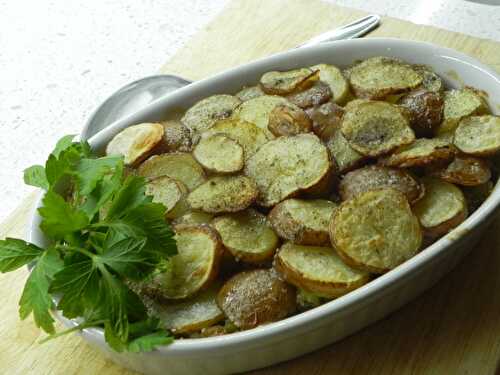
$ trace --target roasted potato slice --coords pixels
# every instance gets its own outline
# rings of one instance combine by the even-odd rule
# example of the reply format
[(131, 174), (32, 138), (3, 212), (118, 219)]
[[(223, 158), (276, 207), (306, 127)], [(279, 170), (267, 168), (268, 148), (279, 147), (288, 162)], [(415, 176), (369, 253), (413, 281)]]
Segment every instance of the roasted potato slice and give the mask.
[(193, 156), (203, 167), (209, 171), (216, 173), (233, 173), (242, 169), (244, 165), (244, 149), (237, 141), (221, 133), (202, 138), (193, 150)]
[(161, 122), (161, 123), (164, 128), (164, 141), (167, 152), (190, 152), (192, 147), (192, 142), (191, 138), (190, 131), (180, 120), (166, 120)]
[(350, 91), (349, 84), (347, 80), (342, 73), (340, 69), (333, 65), (325, 64), (319, 64), (311, 67), (312, 70), (319, 70), (320, 77), (320, 81), (324, 82), (329, 86), (332, 93), (334, 102), (340, 105), (344, 105), (350, 97)]
[(256, 200), (258, 193), (257, 186), (253, 180), (245, 176), (216, 176), (209, 179), (190, 193), (187, 198), (187, 202), (192, 209), (210, 213), (223, 213), (240, 211), (250, 206)]
[(216, 231), (207, 225), (189, 226), (185, 225), (174, 228), (176, 232), (175, 237), (178, 253), (169, 260), (168, 267), (166, 271), (155, 276), (153, 280), (142, 286), (141, 292), (145, 295), (155, 300), (162, 301), (174, 299), (182, 299), (190, 297), (199, 291), (208, 287), (216, 277), (218, 273), (220, 263), (224, 250), (220, 237)]
[[(412, 212), (405, 195), (394, 189), (390, 188), (364, 192), (341, 204), (334, 214), (330, 223), (330, 236), (332, 244), (338, 254), (346, 263), (354, 268), (375, 273), (385, 273), (412, 257), (419, 251), (422, 241), (422, 235), (418, 219)], [(425, 197), (416, 204), (426, 199)]]
[(253, 209), (247, 209), (247, 210), (233, 214), (224, 215), (216, 217), (212, 223), (213, 227), (218, 231), (222, 239), (224, 245), (236, 259), (251, 263), (260, 263), (272, 258), (279, 243), (278, 237), (274, 232), (264, 215)]
[(333, 160), (334, 160), (339, 173), (344, 173), (360, 165), (366, 158), (366, 157), (351, 147), (349, 143), (342, 134), (340, 127), (336, 128), (332, 126), (328, 131), (329, 135), (325, 142), (325, 144)]
[(118, 155), (123, 156), (125, 165), (133, 166), (137, 165), (151, 155), (155, 153), (163, 151), (164, 147), (163, 139), (164, 133), (163, 125), (156, 123), (142, 123), (126, 128), (113, 137), (113, 139), (107, 144), (106, 151), (106, 155)]
[(392, 94), (396, 94), (409, 91), (419, 86), (423, 80), (422, 75), (417, 72), (412, 66), (400, 60), (386, 57), (372, 57), (361, 62), (355, 65), (347, 71), (350, 83), (355, 95), (360, 98), (375, 99), (381, 99)]
[(431, 172), (432, 175), (440, 178), (448, 182), (465, 186), (471, 186), (482, 185), (491, 179), (491, 171), (487, 162), (481, 159), (464, 155), (457, 155), (451, 163), (445, 166), (435, 168)]
[(382, 166), (373, 165), (354, 170), (346, 174), (341, 181), (339, 185), (339, 190), (342, 200), (348, 200), (364, 192), (384, 188), (393, 188), (403, 193), (411, 204), (422, 198), (425, 193), (423, 185), (414, 178), (414, 177), (404, 170), (384, 167)]
[(330, 172), (330, 161), (327, 149), (314, 134), (300, 134), (292, 137), (280, 137), (265, 144), (248, 160), (245, 166), (245, 174), (252, 178), (257, 184), (259, 191), (258, 203), (265, 207), (270, 207), (291, 196), (315, 186)]
[(296, 308), (296, 297), (294, 288), (280, 279), (274, 270), (260, 269), (242, 272), (234, 276), (226, 282), (220, 291), (217, 298), (217, 302), (219, 306), (223, 311), (228, 319), (240, 329), (250, 329), (266, 323), (277, 321), (286, 317), (294, 312)]
[(482, 93), (472, 88), (467, 87), (462, 89), (453, 89), (444, 93), (444, 104), (443, 121), (437, 130), (437, 134), (453, 133), (457, 127), (461, 119), (469, 116), (489, 114), (489, 109), (487, 103)]
[(275, 137), (286, 136), (292, 136), (297, 134), (310, 132), (312, 128), (311, 120), (303, 110), (297, 107), (293, 107), (286, 105), (277, 105), (271, 112), (269, 116), (268, 129)]
[(422, 82), (421, 87), (426, 90), (437, 93), (442, 93), (445, 87), (443, 82), (440, 76), (434, 72), (432, 70), (430, 67), (423, 65), (414, 65), (413, 67), (416, 71), (422, 75)]
[(341, 128), (342, 133), (351, 147), (360, 153), (367, 156), (378, 156), (391, 151), (397, 147), (411, 143), (415, 138), (413, 131), (410, 127), (407, 119), (398, 107), (389, 103), (376, 101), (362, 100), (358, 100), (355, 102), (351, 102), (345, 107), (346, 111), (343, 117)]
[(166, 176), (161, 176), (147, 182), (146, 189), (146, 194), (153, 196), (153, 202), (162, 203), (166, 208), (165, 218), (174, 219), (183, 215), (188, 210), (188, 206), (186, 202), (186, 198), (188, 191), (185, 185), (181, 182)]
[(140, 165), (137, 171), (138, 175), (147, 178), (154, 178), (163, 176), (167, 176), (181, 182), (191, 191), (206, 180), (205, 172), (199, 163), (195, 160), (191, 154), (187, 153), (169, 153), (165, 154), (152, 156)]
[(321, 140), (325, 141), (331, 138), (332, 134), (336, 132), (337, 129), (340, 129), (341, 122), (344, 112), (343, 108), (332, 102), (330, 102), (307, 109), (306, 112), (309, 117), (312, 121), (312, 127), (313, 131)]
[(497, 153), (500, 149), (500, 117), (496, 116), (487, 115), (483, 116), (473, 116), (462, 120), (456, 130), (454, 138), (454, 145), (463, 152), (469, 154), (477, 156), (489, 156)]
[(222, 119), (230, 117), (235, 109), (242, 101), (235, 96), (222, 94), (224, 95), (213, 95), (201, 100), (187, 110), (181, 121), (189, 128), (194, 135), (198, 135), (212, 127), (215, 122)]
[(266, 94), (277, 95), (284, 95), (289, 94), (295, 91), (300, 91), (309, 87), (318, 80), (319, 76), (316, 72), (308, 68), (302, 68), (288, 71), (271, 71), (263, 74), (260, 80), (260, 87)]
[(329, 244), (329, 225), (330, 219), (337, 206), (335, 203), (327, 200), (312, 200), (288, 199), (276, 205), (269, 214), (269, 220), (271, 224), (280, 237), (297, 244), (308, 245), (324, 246)]
[(296, 297), (297, 303), (297, 307), (298, 311), (305, 311), (319, 306), (328, 300), (328, 299), (305, 290), (297, 287)]
[(285, 97), (292, 103), (303, 109), (322, 104), (329, 101), (332, 97), (332, 93), (329, 85), (321, 81), (319, 81), (309, 88), (303, 91), (292, 93)]
[(494, 185), (492, 181), (488, 181), (482, 185), (472, 186), (465, 186), (461, 189), (464, 195), (467, 203), (468, 212), (471, 213), (478, 209), (490, 195), (493, 191)]
[(459, 188), (452, 184), (437, 178), (429, 177), (424, 177), (422, 180), (425, 186), (426, 193), (424, 197), (413, 206), (414, 211), (418, 218), (424, 230), (424, 234), (428, 237), (435, 238), (445, 234), (463, 222), (467, 216), (467, 207), (465, 198), (462, 192)]
[(160, 303), (153, 301), (146, 303), (150, 314), (160, 319), (162, 325), (165, 329), (170, 330), (175, 334), (189, 334), (211, 326), (223, 320), (224, 314), (217, 304), (216, 299), (220, 285), (216, 284), (187, 300), (181, 301), (171, 301), (168, 303)]
[(175, 226), (178, 225), (195, 225), (208, 224), (213, 220), (213, 215), (204, 212), (198, 211), (190, 211), (175, 219), (172, 224)]
[(283, 277), (288, 282), (304, 290), (315, 294), (322, 297), (333, 298), (341, 296), (361, 286), (369, 281), (369, 273), (365, 271), (354, 269), (344, 263), (331, 247), (302, 246), (290, 243), (286, 243), (279, 249), (275, 258), (275, 268)]
[(410, 125), (418, 136), (433, 136), (434, 130), (438, 128), (442, 122), (444, 103), (442, 96), (438, 93), (421, 89), (419, 90), (413, 91), (402, 97), (397, 103), (407, 109), (410, 116)]
[(270, 114), (275, 107), (279, 105), (285, 105), (292, 106), (294, 105), (284, 98), (279, 96), (268, 95), (265, 95), (243, 102), (235, 111), (233, 118), (249, 122), (254, 124), (264, 131), (268, 139), (273, 139), (274, 137), (268, 128), (269, 118)]
[(264, 95), (265, 95), (260, 86), (261, 85), (255, 85), (257, 86), (253, 86), (245, 87), (239, 91), (236, 95), (242, 102), (245, 101)]
[(379, 162), (383, 165), (397, 167), (407, 167), (422, 166), (441, 161), (451, 161), (455, 153), (455, 149), (447, 140), (439, 138), (433, 138), (429, 139), (425, 138), (421, 138), (408, 145), (400, 147), (391, 154), (380, 159)]

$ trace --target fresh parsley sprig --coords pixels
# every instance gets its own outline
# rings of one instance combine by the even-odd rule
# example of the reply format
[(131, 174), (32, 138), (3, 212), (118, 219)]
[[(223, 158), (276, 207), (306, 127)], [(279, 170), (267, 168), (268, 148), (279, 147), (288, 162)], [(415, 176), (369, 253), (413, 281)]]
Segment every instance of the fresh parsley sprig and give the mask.
[(165, 206), (152, 202), (152, 198), (146, 194), (145, 179), (132, 175), (126, 176), (122, 157), (94, 157), (87, 142), (73, 142), (74, 136), (65, 136), (59, 140), (44, 166), (35, 165), (25, 170), (24, 183), (46, 190), (39, 212), (42, 219), (40, 227), (51, 244), (45, 249), (18, 239), (9, 238), (0, 241), (0, 272), (9, 272), (29, 264), (34, 265), (24, 287), (19, 306), (21, 320), (33, 314), (36, 325), (53, 337), (58, 337), (50, 311), (56, 307), (67, 319), (82, 318), (82, 324), (63, 333), (94, 326), (104, 327), (106, 342), (116, 351), (149, 351), (160, 345), (170, 343), (172, 339), (168, 332), (161, 328), (158, 320), (148, 316), (146, 309), (138, 295), (128, 287), (127, 281), (144, 281), (170, 257), (177, 253), (172, 231), (164, 219)]

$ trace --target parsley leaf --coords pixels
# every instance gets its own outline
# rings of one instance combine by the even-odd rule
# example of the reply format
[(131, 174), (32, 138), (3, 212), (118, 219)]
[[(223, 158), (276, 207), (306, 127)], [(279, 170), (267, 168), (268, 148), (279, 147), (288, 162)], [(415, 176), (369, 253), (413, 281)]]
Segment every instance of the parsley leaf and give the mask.
[(121, 164), (123, 164), (123, 159), (120, 157), (103, 157), (98, 159), (91, 159), (85, 158), (80, 160), (77, 166), (76, 170), (79, 187), (79, 193), (82, 195), (88, 195), (95, 189), (99, 181), (103, 179), (105, 175), (111, 172)]
[(9, 272), (29, 263), (40, 256), (43, 251), (43, 249), (19, 239), (7, 238), (4, 240), (0, 240), (0, 272), (4, 273)]
[(59, 139), (54, 149), (51, 154), (58, 158), (61, 152), (72, 146), (73, 142), (73, 138), (74, 139), (76, 135), (66, 135)]
[(125, 216), (130, 211), (138, 207), (147, 202), (151, 202), (152, 197), (146, 195), (146, 183), (144, 178), (130, 175), (125, 180), (121, 189), (117, 192), (112, 204), (107, 213), (106, 218), (108, 220)]
[(24, 170), (24, 180), (25, 184), (41, 188), (45, 190), (49, 190), (49, 184), (46, 176), (44, 167), (40, 165), (34, 165)]

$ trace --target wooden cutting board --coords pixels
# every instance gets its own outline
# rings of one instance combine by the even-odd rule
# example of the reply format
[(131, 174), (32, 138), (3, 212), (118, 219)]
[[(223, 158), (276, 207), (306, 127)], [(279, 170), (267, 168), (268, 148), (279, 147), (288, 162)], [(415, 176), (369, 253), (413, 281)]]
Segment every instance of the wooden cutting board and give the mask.
[[(340, 342), (306, 356), (254, 373), (259, 374), (390, 374), (496, 374), (500, 361), (500, 235), (500, 220), (496, 220), (485, 235), (483, 240), (459, 266), (436, 286), (414, 301), (382, 321)], [(315, 0), (235, 0), (207, 28), (202, 31), (161, 68), (161, 72), (178, 74), (193, 79), (199, 79), (233, 66), (292, 47), (317, 34), (349, 22), (364, 15), (363, 12), (331, 5)], [(0, 275), (0, 374), (70, 375), (75, 374), (135, 374), (114, 364), (73, 334), (42, 345), (37, 343), (42, 336), (30, 319), (20, 322), (17, 311), (17, 304), (27, 272), (20, 270), (13, 273)], [(394, 37), (427, 41), (459, 50), (471, 55), (500, 71), (500, 43), (384, 17), (381, 27), (369, 37)], [(35, 195), (30, 195), (20, 207), (0, 226), (0, 236), (23, 237)]]

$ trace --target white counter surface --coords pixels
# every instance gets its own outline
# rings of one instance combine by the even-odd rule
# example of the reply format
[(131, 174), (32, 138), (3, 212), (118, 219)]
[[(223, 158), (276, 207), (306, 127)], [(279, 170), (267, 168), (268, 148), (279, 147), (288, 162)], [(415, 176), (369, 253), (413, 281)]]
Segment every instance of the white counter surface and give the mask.
[[(0, 208), (0, 222), (8, 215), (31, 189), (22, 184), (22, 170), (31, 164), (42, 163), (60, 135), (79, 132), (90, 112), (111, 93), (128, 82), (153, 73), (195, 33), (212, 19), (229, 0), (167, 0), (163, 1), (145, 0), (88, 0), (83, 2), (56, 0), (37, 1), (29, 0), (0, 0), (0, 185), (3, 198)], [(484, 38), (500, 41), (500, 0), (483, 0), (475, 2), (460, 0), (427, 0), (423, 1), (391, 0), (329, 0), (337, 4), (435, 26)], [(486, 5), (479, 2), (499, 5)]]

